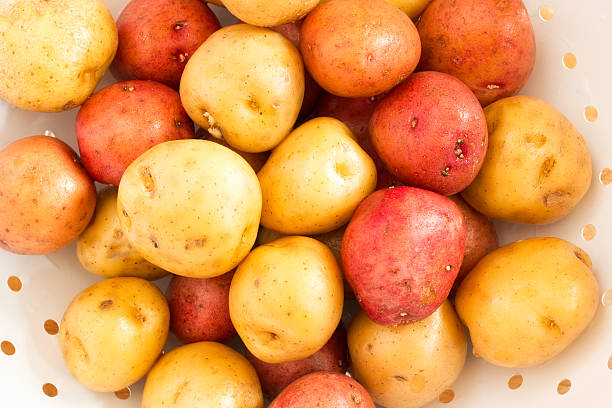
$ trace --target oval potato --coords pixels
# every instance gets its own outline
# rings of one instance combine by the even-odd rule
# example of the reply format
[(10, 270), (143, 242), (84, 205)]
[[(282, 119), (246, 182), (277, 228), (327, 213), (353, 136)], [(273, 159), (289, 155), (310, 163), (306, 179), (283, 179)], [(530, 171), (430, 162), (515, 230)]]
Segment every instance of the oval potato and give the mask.
[(257, 26), (270, 27), (292, 22), (301, 19), (319, 4), (320, 0), (223, 0), (223, 4), (231, 13), (244, 22)]

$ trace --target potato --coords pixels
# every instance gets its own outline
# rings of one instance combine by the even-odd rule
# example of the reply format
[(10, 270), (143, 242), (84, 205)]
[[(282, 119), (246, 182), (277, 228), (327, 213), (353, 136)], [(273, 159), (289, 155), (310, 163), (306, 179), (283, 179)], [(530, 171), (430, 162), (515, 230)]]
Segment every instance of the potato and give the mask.
[(328, 372), (316, 372), (300, 378), (289, 385), (269, 406), (269, 408), (308, 408), (312, 407), (325, 408), (353, 407), (366, 408), (375, 408), (374, 402), (365, 389), (355, 380), (343, 374)]
[(164, 355), (156, 364), (148, 375), (144, 390), (142, 402), (142, 408), (183, 408), (206, 407), (241, 408), (263, 408), (264, 403), (260, 385), (254, 370), (243, 356), (225, 345), (212, 342), (200, 342), (179, 347)]
[(336, 0), (320, 5), (311, 12), (302, 24), (301, 32), (300, 49), (307, 69), (320, 86), (329, 92), (339, 96), (352, 98), (374, 96), (389, 90), (409, 76), (416, 67), (419, 60), (421, 49), (418, 33), (411, 19), (399, 9), (383, 0)]
[(262, 190), (263, 204), (261, 223), (264, 227), (286, 234), (296, 234), (313, 235), (332, 231), (345, 224), (358, 204), (374, 190), (376, 183), (376, 169), (372, 160), (359, 146), (348, 128), (339, 121), (331, 118), (316, 118), (307, 122), (292, 132), (274, 151), (258, 175)]
[(447, 198), (432, 192), (407, 186), (401, 186), (377, 191), (360, 204), (347, 227), (342, 241), (341, 254), (343, 272), (363, 310), (376, 323), (386, 325), (400, 325), (423, 319), (433, 313), (448, 296), (462, 262), (466, 237), (465, 223), (462, 214), (455, 204)]
[(304, 69), (298, 50), (282, 35), (273, 31), (244, 24), (239, 24), (225, 27), (211, 35), (193, 55), (186, 66), (181, 80), (180, 93), (182, 102), (189, 116), (200, 126), (208, 130), (213, 136), (225, 139), (232, 147), (245, 152), (262, 152), (274, 148), (292, 129), (300, 110), (304, 94)]
[(352, 376), (363, 385), (376, 403), (387, 408), (419, 408), (436, 398), (456, 380), (464, 366), (467, 348), (466, 331), (459, 321), (449, 301), (445, 301), (432, 315), (421, 321), (398, 327), (387, 327), (376, 324), (361, 311), (354, 319), (348, 331), (348, 343), (352, 364)]
[(264, 362), (277, 363), (300, 360), (311, 356), (327, 343), (340, 321), (343, 305), (342, 274), (332, 253), (325, 245), (311, 238), (292, 235), (258, 247), (252, 251), (236, 270), (230, 289), (230, 317), (239, 335), (251, 353)]
[(462, 320), (467, 325), (474, 348), (474, 355), (496, 365), (508, 367), (529, 367), (544, 363), (560, 353), (574, 341), (580, 333), (584, 331), (594, 317), (599, 303), (600, 293), (589, 256), (581, 249), (563, 240), (556, 238), (533, 238), (509, 244), (494, 251), (481, 260), (460, 285), (455, 298), (457, 312)]
[(166, 276), (168, 272), (148, 262), (132, 247), (122, 231), (117, 213), (117, 188), (111, 187), (100, 192), (97, 200), (95, 214), (90, 223), (77, 240), (76, 251), (78, 259), (85, 269), (92, 273), (109, 278), (116, 277), (137, 277), (149, 280), (155, 280)]
[(189, 0), (131, 0), (123, 10), (117, 21), (119, 43), (116, 56), (111, 67), (112, 74), (120, 80), (142, 79), (159, 81), (178, 90), (182, 73), (188, 60), (202, 43), (215, 31), (222, 28), (216, 16), (204, 2)]
[(218, 6), (223, 7), (223, 4), (221, 0), (208, 0), (207, 3), (210, 3)]
[(227, 341), (235, 336), (236, 332), (231, 322), (229, 311), (229, 290), (234, 271), (212, 278), (191, 278), (175, 276), (171, 280), (166, 293), (170, 311), (170, 329), (178, 338), (184, 342), (214, 341), (221, 342)]
[(112, 61), (117, 48), (118, 38), (113, 17), (101, 0), (72, 0), (68, 2), (56, 0), (3, 0), (0, 8), (0, 98), (23, 109), (44, 112), (55, 112), (72, 109), (82, 104), (93, 91)]
[(196, 138), (210, 141), (218, 144), (228, 148), (232, 150), (241, 156), (253, 169), (257, 173), (263, 166), (267, 160), (270, 154), (270, 152), (249, 153), (237, 150), (231, 146), (224, 140), (213, 136), (204, 129), (199, 128), (197, 134)]
[(165, 85), (151, 81), (127, 81), (113, 84), (98, 91), (85, 102), (79, 111), (76, 120), (76, 135), (83, 164), (87, 171), (96, 181), (107, 184), (118, 185), (125, 170), (132, 161), (156, 144), (171, 140), (194, 138), (194, 126), (184, 110), (177, 92)]
[(96, 192), (94, 184), (80, 164), (78, 156), (68, 145), (58, 139), (47, 136), (34, 136), (21, 139), (9, 145), (0, 151), (0, 248), (19, 254), (47, 254), (58, 250), (70, 244), (87, 226), (93, 214), (96, 203)]
[[(410, 17), (414, 20), (416, 20), (431, 1), (432, 0), (386, 0), (390, 3), (396, 6), (406, 13)], [(331, 0), (322, 0), (321, 3), (325, 3)]]
[(177, 275), (198, 278), (218, 276), (231, 270), (245, 257), (255, 242), (261, 211), (261, 191), (255, 173), (245, 160), (229, 149), (212, 142), (199, 140), (180, 140), (162, 143), (145, 152), (128, 167), (121, 181), (118, 192), (118, 212), (122, 228), (130, 243), (149, 261)]
[(348, 355), (346, 339), (346, 330), (341, 323), (327, 343), (320, 349), (312, 355), (304, 359), (295, 361), (275, 364), (266, 363), (260, 360), (246, 349), (245, 355), (256, 371), (262, 385), (263, 392), (270, 397), (275, 397), (286, 387), (294, 381), (303, 376), (314, 372), (321, 371), (336, 372), (341, 374), (345, 373), (348, 367)]
[(489, 149), (480, 172), (472, 184), (462, 192), (463, 198), (478, 211), (488, 216), (506, 221), (529, 224), (549, 224), (566, 216), (580, 201), (590, 187), (592, 174), (591, 157), (586, 143), (576, 128), (558, 110), (541, 100), (526, 96), (517, 96), (498, 101), (485, 109), (489, 133)]
[(458, 78), (470, 88), (483, 106), (502, 98), (514, 95), (519, 92), (531, 74), (535, 61), (536, 50), (534, 33), (528, 13), (522, 0), (434, 0), (420, 17), (418, 28), (422, 46), (422, 55), (419, 65), (419, 70), (429, 70), (443, 72)]
[(478, 101), (466, 85), (450, 75), (431, 71), (416, 73), (382, 99), (374, 111), (370, 120), (371, 141), (376, 151), (391, 173), (403, 183), (433, 191), (443, 195), (451, 195), (463, 190), (474, 180), (483, 163), (487, 149), (487, 125), (484, 113)]
[(307, 15), (311, 10), (317, 6), (320, 0), (236, 0), (223, 0), (223, 4), (231, 13), (244, 22), (257, 26), (270, 27), (292, 22), (300, 19)]
[(142, 279), (130, 277), (119, 277), (102, 281), (84, 290), (73, 299), (63, 316), (59, 332), (60, 347), (65, 364), (74, 377), (84, 386), (94, 391), (105, 392), (117, 391), (134, 383), (146, 374), (160, 355), (168, 334), (169, 316), (167, 303), (161, 291), (153, 284)]

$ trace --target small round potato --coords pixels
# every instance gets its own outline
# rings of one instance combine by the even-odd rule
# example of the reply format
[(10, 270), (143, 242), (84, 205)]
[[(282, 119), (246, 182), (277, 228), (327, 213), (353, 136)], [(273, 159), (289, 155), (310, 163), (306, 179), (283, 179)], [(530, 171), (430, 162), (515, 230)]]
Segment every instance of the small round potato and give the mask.
[[(423, 11), (432, 0), (386, 0), (390, 3), (396, 6), (406, 13), (410, 17), (415, 20), (420, 16)], [(323, 0), (319, 3), (325, 3), (331, 0)]]
[(223, 4), (231, 13), (244, 22), (257, 26), (270, 27), (292, 22), (301, 19), (319, 4), (319, 0), (223, 0)]
[(272, 149), (291, 131), (300, 111), (304, 94), (304, 70), (299, 51), (282, 34), (266, 29), (243, 24), (237, 24), (220, 29), (210, 36), (197, 50), (186, 65), (180, 84), (180, 96), (185, 109), (194, 122), (209, 131), (213, 136), (223, 138), (233, 147), (244, 152), (261, 152)]
[(463, 198), (478, 211), (493, 218), (511, 222), (530, 224), (549, 224), (566, 216), (579, 202), (590, 187), (592, 172), (590, 152), (582, 136), (569, 120), (553, 107), (542, 100), (526, 96), (516, 96), (499, 100), (485, 108), (489, 137), (489, 146), (482, 168), (473, 182), (462, 193)]
[(480, 357), (493, 364), (506, 367), (528, 367), (542, 364), (562, 352), (589, 325), (598, 307), (600, 293), (589, 256), (581, 249), (563, 240), (556, 238), (532, 238), (507, 245), (492, 252), (480, 261), (459, 286), (455, 299), (457, 313), (469, 329), (475, 356)]
[(142, 400), (142, 408), (193, 408), (197, 407), (250, 408), (263, 408), (264, 404), (261, 388), (255, 370), (242, 355), (225, 345), (213, 342), (200, 342), (182, 346), (167, 353), (157, 362), (147, 377)]
[(168, 272), (146, 261), (131, 245), (122, 231), (117, 213), (117, 188), (109, 187), (99, 193), (94, 216), (90, 224), (80, 236), (77, 241), (76, 250), (79, 261), (89, 272), (106, 277), (137, 277), (149, 280), (155, 280), (166, 276)]
[(121, 277), (104, 280), (84, 290), (74, 298), (64, 314), (61, 322), (59, 334), (60, 348), (66, 365), (74, 377), (84, 386), (94, 391), (103, 392), (117, 391), (134, 383), (146, 374), (158, 358), (166, 341), (169, 328), (169, 312), (165, 297), (155, 285), (142, 279), (129, 277)]
[(348, 331), (348, 343), (352, 366), (352, 374), (366, 389), (376, 403), (387, 408), (420, 408), (434, 399), (457, 379), (465, 363), (467, 348), (466, 332), (449, 301), (445, 301), (434, 313), (424, 320), (398, 327), (387, 327), (376, 324), (362, 311), (355, 317)]
[(230, 289), (230, 317), (239, 335), (251, 353), (259, 359), (268, 363), (280, 363), (307, 358), (323, 347), (333, 334), (340, 320), (343, 307), (343, 290), (342, 273), (331, 251), (323, 244), (309, 237), (292, 236), (279, 239), (258, 247), (252, 251), (236, 270)]
[(376, 168), (373, 161), (354, 139), (353, 135), (343, 123), (334, 118), (316, 118), (307, 122), (292, 132), (272, 153), (270, 157), (258, 174), (262, 190), (263, 202), (261, 224), (267, 228), (287, 234), (313, 235), (332, 231), (347, 223), (358, 204), (374, 190), (376, 185)]
[(0, 97), (23, 109), (45, 112), (55, 112), (72, 109), (82, 104), (93, 91), (112, 61), (118, 45), (118, 34), (112, 15), (101, 0), (3, 0), (0, 5)]
[(200, 140), (179, 140), (158, 144), (136, 159), (125, 171), (119, 187), (117, 205), (121, 226), (129, 241), (145, 259), (175, 274), (195, 278), (214, 277), (230, 271), (245, 257), (255, 242), (261, 213), (261, 192), (257, 178), (249, 164), (235, 152), (216, 143)]

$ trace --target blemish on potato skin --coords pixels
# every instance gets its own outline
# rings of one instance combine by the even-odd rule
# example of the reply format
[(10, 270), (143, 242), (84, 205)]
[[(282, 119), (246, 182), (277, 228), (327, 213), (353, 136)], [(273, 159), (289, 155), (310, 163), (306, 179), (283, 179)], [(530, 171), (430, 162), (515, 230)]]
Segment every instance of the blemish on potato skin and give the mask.
[(408, 380), (404, 377), (399, 375), (395, 375), (397, 376), (393, 376), (393, 379), (400, 382), (404, 382)]
[(159, 247), (158, 242), (157, 242), (155, 237), (150, 237), (150, 239), (154, 247), (154, 248), (158, 248)]
[(545, 194), (542, 198), (545, 207), (549, 207), (561, 205), (568, 199), (571, 198), (571, 193), (563, 191), (558, 191), (547, 194)]
[(110, 299), (109, 300), (105, 300), (100, 303), (99, 307), (102, 311), (103, 310), (110, 308), (113, 304), (113, 301)]

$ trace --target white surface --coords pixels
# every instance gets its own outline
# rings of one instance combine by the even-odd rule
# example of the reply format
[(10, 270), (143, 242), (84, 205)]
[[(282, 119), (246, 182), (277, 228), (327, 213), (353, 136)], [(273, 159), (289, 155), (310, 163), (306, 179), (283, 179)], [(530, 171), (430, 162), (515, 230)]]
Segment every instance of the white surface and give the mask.
[[(608, 213), (612, 202), (612, 185), (604, 186), (599, 181), (599, 172), (606, 167), (612, 167), (612, 138), (608, 131), (612, 124), (612, 88), (609, 75), (612, 58), (609, 41), (612, 37), (612, 4), (606, 0), (569, 1), (565, 0), (526, 0), (527, 7), (537, 36), (537, 59), (534, 73), (522, 93), (542, 98), (556, 107), (570, 119), (582, 133), (591, 149), (593, 160), (593, 184), (587, 196), (570, 216), (551, 226), (531, 227), (498, 223), (498, 230), (503, 243), (534, 236), (557, 236), (570, 241), (583, 248), (591, 255), (602, 292), (612, 288), (612, 273), (609, 266), (612, 262), (612, 220)], [(10, 357), (0, 353), (0, 407), (139, 407), (143, 381), (131, 387), (133, 395), (127, 400), (119, 400), (112, 394), (93, 393), (83, 388), (72, 378), (62, 362), (56, 336), (50, 336), (42, 329), (46, 319), (61, 320), (62, 313), (75, 294), (100, 279), (86, 272), (77, 262), (73, 245), (51, 256), (16, 256), (0, 250), (0, 341), (7, 340), (15, 345), (16, 353)], [(601, 306), (591, 326), (561, 355), (540, 367), (519, 370), (498, 368), (470, 356), (462, 375), (453, 387), (455, 399), (446, 406), (452, 407), (612, 407), (612, 371), (606, 365), (612, 353), (612, 311)], [(77, 110), (56, 114), (45, 114), (23, 111), (0, 101), (0, 148), (17, 139), (50, 129), (60, 138), (75, 147), (74, 120)], [(588, 223), (597, 226), (597, 236), (591, 241), (583, 241), (580, 230)], [(539, 18), (538, 9), (542, 4), (550, 4), (554, 10), (553, 20), (545, 22)], [(577, 66), (570, 71), (562, 66), (562, 55), (571, 51), (577, 56)], [(588, 123), (584, 118), (584, 107), (594, 105), (600, 113), (596, 123)], [(10, 291), (6, 282), (10, 275), (19, 276), (24, 288), (18, 293)], [(506, 382), (513, 374), (521, 374), (525, 380), (518, 390), (510, 390)], [(52, 399), (43, 394), (41, 385), (51, 381), (58, 389), (59, 395)], [(105, 0), (116, 18), (128, 0)], [(573, 383), (570, 391), (563, 396), (556, 393), (557, 384), (566, 377)], [(108, 74), (99, 86), (111, 84), (114, 80)], [(436, 400), (427, 407), (444, 405)], [(168, 283), (166, 278), (159, 283), (163, 288)]]

